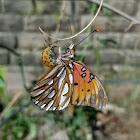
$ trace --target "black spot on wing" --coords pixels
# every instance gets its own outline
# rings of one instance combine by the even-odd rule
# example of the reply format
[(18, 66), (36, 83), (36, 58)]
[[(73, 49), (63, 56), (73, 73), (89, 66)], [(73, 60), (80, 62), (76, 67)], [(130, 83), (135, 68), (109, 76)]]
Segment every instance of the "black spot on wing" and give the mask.
[(74, 83), (74, 85), (78, 85), (78, 83)]
[(89, 92), (91, 90), (89, 89), (86, 91)]
[(87, 71), (86, 70), (86, 68), (84, 67), (80, 70), (83, 72)]
[(86, 73), (84, 73), (80, 75), (83, 77), (86, 77)]
[(89, 83), (93, 80), (91, 79), (94, 79), (94, 75), (90, 73), (90, 79), (88, 83)]

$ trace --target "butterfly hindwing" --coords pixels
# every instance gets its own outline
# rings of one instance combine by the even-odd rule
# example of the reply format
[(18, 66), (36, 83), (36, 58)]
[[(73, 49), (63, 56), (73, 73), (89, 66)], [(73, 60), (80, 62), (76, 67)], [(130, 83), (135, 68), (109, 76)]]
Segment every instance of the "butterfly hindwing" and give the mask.
[(73, 61), (74, 73), (74, 91), (72, 97), (72, 104), (82, 105), (95, 107), (100, 108), (104, 107), (108, 102), (107, 96), (104, 88), (102, 84), (99, 79), (95, 76), (87, 66), (81, 62), (75, 60)]
[(72, 93), (73, 87), (73, 74), (69, 67), (65, 66), (64, 66), (59, 65), (49, 69), (47, 73), (39, 80), (37, 84), (32, 90), (30, 94), (31, 96), (32, 101), (42, 109), (46, 110), (61, 110), (65, 108), (69, 104)]

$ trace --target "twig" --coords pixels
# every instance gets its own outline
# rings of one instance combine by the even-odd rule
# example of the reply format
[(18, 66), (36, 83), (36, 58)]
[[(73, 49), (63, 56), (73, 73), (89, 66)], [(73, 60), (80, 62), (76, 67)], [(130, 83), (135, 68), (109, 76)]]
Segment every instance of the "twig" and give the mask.
[(5, 108), (0, 115), (0, 121), (6, 113), (16, 101), (19, 97), (20, 97), (21, 93), (17, 93), (8, 104)]
[(136, 23), (131, 22), (129, 26), (125, 29), (125, 33), (126, 32)]
[(100, 5), (94, 17), (93, 18), (86, 27), (76, 34), (70, 37), (66, 38), (56, 38), (49, 35), (42, 30), (40, 26), (39, 29), (43, 34), (44, 34), (49, 37), (53, 39), (60, 40), (66, 40), (71, 39), (77, 36), (83, 32), (91, 25), (98, 15), (101, 9), (103, 2), (103, 0), (101, 0)]
[(6, 123), (14, 116), (18, 113), (23, 111), (24, 109), (25, 108), (29, 106), (32, 102), (31, 101), (26, 104), (20, 107), (19, 108), (19, 109), (12, 112), (11, 115), (10, 115), (0, 123), (0, 127), (1, 127)]
[[(117, 9), (116, 8), (104, 3), (103, 3), (102, 7), (103, 5), (103, 7), (108, 9), (113, 12), (121, 16), (134, 23), (135, 24), (140, 24), (140, 20), (136, 19), (137, 18), (132, 17), (125, 13)], [(99, 0), (88, 0), (88, 1), (98, 5), (100, 5), (100, 4)]]
[(21, 54), (20, 54), (13, 49), (8, 47), (4, 45), (0, 45), (1, 48), (6, 49), (12, 53), (17, 57), (17, 63), (20, 68), (21, 75), (23, 84), (26, 91), (27, 93), (28, 91), (28, 89), (26, 85), (24, 72), (23, 67), (21, 56)]

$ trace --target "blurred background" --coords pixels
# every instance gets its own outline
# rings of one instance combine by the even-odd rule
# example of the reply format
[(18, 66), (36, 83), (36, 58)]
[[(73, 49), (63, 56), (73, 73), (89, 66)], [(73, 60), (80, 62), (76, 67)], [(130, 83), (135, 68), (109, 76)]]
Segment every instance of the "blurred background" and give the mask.
[[(73, 34), (77, 33), (85, 27), (93, 17), (99, 6), (87, 0), (76, 1), (66, 0), (67, 1), (33, 0), (0, 0), (0, 139), (5, 140), (87, 140), (140, 140), (140, 134), (140, 81), (140, 25), (135, 25), (125, 31), (132, 22), (125, 18), (103, 7), (99, 15), (91, 26), (84, 32), (73, 40), (75, 44), (88, 35), (93, 30), (98, 29), (100, 32), (96, 32), (84, 41), (77, 47), (76, 54), (77, 59), (84, 62), (87, 66), (91, 68), (96, 75), (103, 81), (106, 90), (108, 94), (109, 102), (108, 106), (104, 110), (99, 110), (89, 107), (76, 107), (70, 106), (62, 111), (51, 111), (45, 112), (41, 110), (36, 106), (30, 102), (30, 90), (45, 73), (47, 69), (41, 60), (41, 55), (44, 48), (44, 40), (38, 28), (39, 26), (47, 33), (54, 36), (60, 22), (60, 29), (56, 37), (67, 37), (71, 36), (70, 26), (67, 17), (70, 19)], [(104, 0), (104, 3), (116, 8), (132, 17), (140, 20), (140, 0)], [(59, 41), (58, 44), (64, 50), (68, 47), (72, 40), (67, 40), (65, 41)], [(46, 40), (53, 41), (46, 37)]]

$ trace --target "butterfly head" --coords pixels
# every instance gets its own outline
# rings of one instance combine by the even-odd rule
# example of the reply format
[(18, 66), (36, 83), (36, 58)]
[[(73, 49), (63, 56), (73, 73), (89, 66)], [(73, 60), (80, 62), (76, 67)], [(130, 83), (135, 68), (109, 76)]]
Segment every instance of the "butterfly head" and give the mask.
[(75, 45), (73, 43), (67, 48), (66, 53), (71, 54), (74, 58), (75, 49)]
[(75, 52), (75, 45), (73, 43), (67, 48), (73, 53)]

